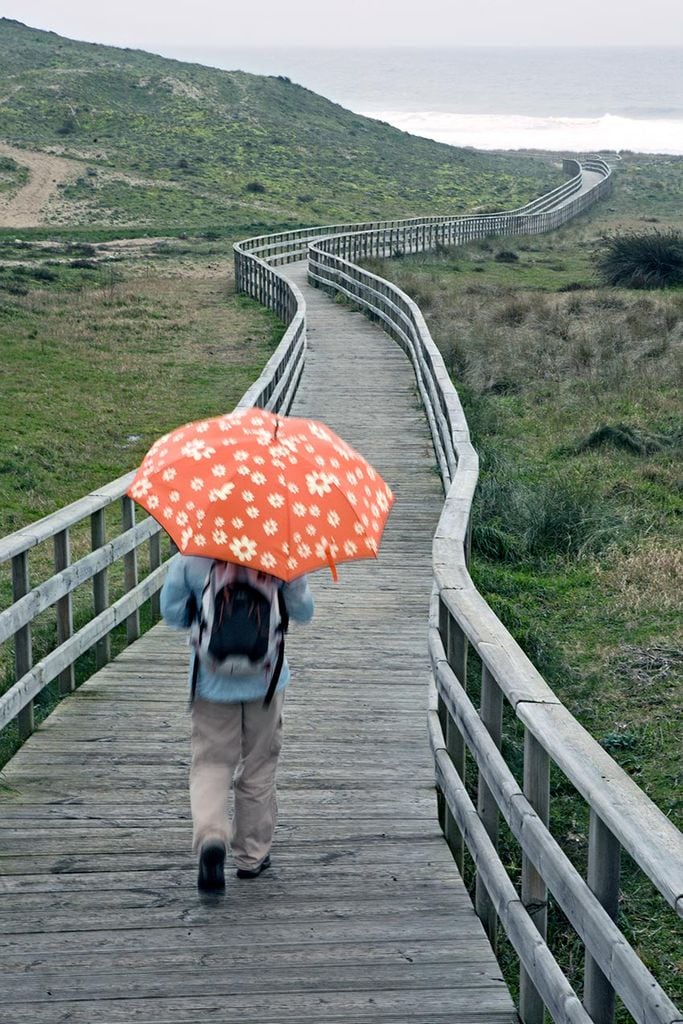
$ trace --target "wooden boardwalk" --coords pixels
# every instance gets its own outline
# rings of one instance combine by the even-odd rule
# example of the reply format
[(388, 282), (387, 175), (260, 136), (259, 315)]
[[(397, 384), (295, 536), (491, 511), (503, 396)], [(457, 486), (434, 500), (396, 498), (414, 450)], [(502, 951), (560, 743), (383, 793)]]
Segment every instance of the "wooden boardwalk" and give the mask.
[(321, 417), (372, 460), (398, 495), (377, 562), (342, 565), (337, 586), (322, 572), (311, 578), (318, 611), (311, 624), (293, 629), (288, 647), (293, 676), (286, 703), (285, 744), (279, 778), (280, 822), (273, 851), (274, 868), (255, 881), (239, 882), (230, 871), (225, 900), (203, 903), (196, 894), (187, 787), (189, 724), (185, 700), (186, 650), (182, 638), (159, 625), (61, 704), (2, 772), (0, 795), (0, 1024), (144, 1022), (183, 1024), (270, 1022), (424, 1024), (513, 1024), (517, 1014), (437, 825), (432, 766), (426, 731), (427, 656), (426, 627), (431, 581), (431, 541), (441, 505), (441, 488), (409, 364), (396, 345), (371, 323), (304, 285), (303, 267), (288, 270), (305, 290), (308, 309), (310, 356), (293, 413)]

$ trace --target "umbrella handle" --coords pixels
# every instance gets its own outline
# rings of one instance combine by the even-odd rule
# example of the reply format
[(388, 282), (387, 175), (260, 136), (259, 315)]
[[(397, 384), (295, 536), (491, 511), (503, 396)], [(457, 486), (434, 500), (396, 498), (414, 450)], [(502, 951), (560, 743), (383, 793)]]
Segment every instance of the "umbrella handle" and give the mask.
[(327, 559), (330, 569), (333, 581), (333, 582), (337, 583), (339, 580), (336, 565), (332, 557), (330, 549), (328, 547), (327, 552)]

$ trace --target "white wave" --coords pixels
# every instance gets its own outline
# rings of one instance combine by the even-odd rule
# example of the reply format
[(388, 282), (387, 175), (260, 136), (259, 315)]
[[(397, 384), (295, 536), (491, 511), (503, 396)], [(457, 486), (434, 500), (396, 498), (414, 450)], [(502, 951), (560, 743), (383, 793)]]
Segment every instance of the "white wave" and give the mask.
[(586, 152), (631, 150), (635, 152), (683, 155), (683, 120), (633, 119), (607, 114), (599, 118), (535, 117), (516, 115), (465, 114), (425, 111), (421, 112), (358, 110), (365, 116), (386, 122), (406, 132), (456, 146), (468, 146), (484, 150), (539, 149), (553, 151)]

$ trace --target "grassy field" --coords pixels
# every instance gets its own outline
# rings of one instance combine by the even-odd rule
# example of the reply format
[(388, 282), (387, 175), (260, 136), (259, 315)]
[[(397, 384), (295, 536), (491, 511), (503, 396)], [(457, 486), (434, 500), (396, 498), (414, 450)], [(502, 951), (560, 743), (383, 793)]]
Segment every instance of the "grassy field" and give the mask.
[(24, 263), (2, 262), (3, 246), (0, 241), (0, 348), (2, 352), (4, 400), (0, 409), (0, 534), (8, 533), (135, 467), (155, 437), (181, 422), (229, 410), (259, 372), (281, 334), (282, 326), (261, 308), (234, 294), (229, 246), (225, 243), (186, 244), (186, 256), (174, 255), (169, 243), (153, 243), (144, 250), (103, 260), (101, 251), (93, 244), (53, 246), (40, 258), (35, 249), (23, 250)]
[[(683, 289), (636, 291), (599, 286), (593, 265), (600, 237), (619, 230), (644, 232), (680, 226), (683, 159), (625, 156), (617, 166), (614, 195), (583, 218), (552, 235), (521, 239), (495, 239), (446, 252), (372, 264), (372, 268), (396, 282), (418, 302), (456, 382), (481, 460), (482, 474), (474, 511), (472, 574), (480, 590), (570, 710), (674, 822), (681, 824), (681, 725), (683, 721), (683, 482), (680, 465), (683, 446)], [(683, 997), (681, 933), (662, 901), (625, 857), (620, 922), (628, 938), (668, 990)], [(585, 809), (558, 771), (553, 778), (553, 828), (566, 851), (580, 868), (585, 866)], [(583, 969), (579, 943), (554, 906), (550, 924), (553, 940), (576, 985)], [(511, 761), (519, 771), (519, 733), (508, 720), (505, 744)], [(511, 864), (518, 860), (513, 843), (507, 842)], [(511, 956), (508, 979), (515, 985)]]
[[(0, 537), (17, 529), (135, 468), (153, 441), (168, 429), (190, 420), (230, 410), (259, 373), (282, 335), (283, 325), (262, 307), (234, 293), (231, 239), (191, 237), (183, 239), (133, 239), (110, 242), (61, 239), (24, 241), (0, 238), (0, 350), (3, 400), (0, 404)], [(32, 625), (34, 661), (54, 646), (54, 613), (46, 612)], [(46, 544), (31, 554), (30, 568), (33, 585), (51, 574), (51, 552)], [(43, 720), (58, 700), (56, 684), (51, 684), (36, 701), (36, 720)], [(88, 587), (73, 597), (76, 628), (91, 616)], [(0, 693), (13, 682), (10, 644), (0, 650)], [(86, 553), (90, 546), (88, 522), (71, 532), (74, 558)], [(0, 734), (0, 766), (15, 751), (19, 741), (13, 726)], [(10, 566), (0, 567), (0, 608), (11, 601)], [(110, 571), (110, 599), (120, 596), (123, 586), (120, 565)], [(94, 668), (92, 655), (77, 662), (77, 679), (86, 678)], [(108, 514), (109, 537), (120, 529), (117, 507)], [(114, 651), (125, 643), (122, 629), (113, 634)], [(147, 557), (141, 550), (141, 572)], [(151, 624), (147, 610), (142, 624)]]

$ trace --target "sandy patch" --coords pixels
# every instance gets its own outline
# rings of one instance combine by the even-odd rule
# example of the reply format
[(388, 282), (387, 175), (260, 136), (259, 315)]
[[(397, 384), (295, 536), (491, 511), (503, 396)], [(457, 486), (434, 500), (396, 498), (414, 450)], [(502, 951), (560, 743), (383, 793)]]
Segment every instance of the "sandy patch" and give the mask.
[(81, 163), (42, 152), (20, 149), (0, 142), (0, 155), (13, 158), (17, 163), (29, 169), (29, 180), (14, 196), (0, 197), (0, 226), (18, 228), (36, 226), (46, 223), (45, 210), (59, 183), (74, 179), (82, 173), (83, 167)]

